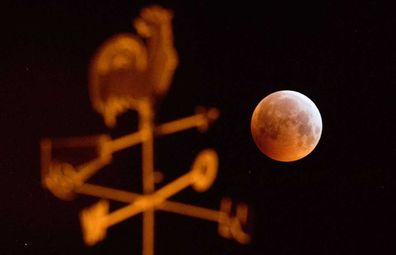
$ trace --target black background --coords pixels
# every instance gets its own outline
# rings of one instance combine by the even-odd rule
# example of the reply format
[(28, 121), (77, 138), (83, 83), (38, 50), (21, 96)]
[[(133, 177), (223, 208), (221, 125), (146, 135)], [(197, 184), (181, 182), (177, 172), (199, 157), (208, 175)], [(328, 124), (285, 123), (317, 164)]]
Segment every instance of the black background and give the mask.
[[(395, 56), (392, 49), (395, 44), (393, 8), (376, 1), (319, 1), (312, 3), (297, 1), (264, 1), (259, 4), (252, 1), (213, 3), (216, 1), (119, 1), (22, 1), (6, 4), (2, 18), (2, 34), (0, 104), (1, 128), (0, 167), (2, 195), (0, 254), (141, 254), (141, 216), (109, 229), (106, 240), (90, 249), (83, 245), (78, 219), (78, 211), (94, 203), (94, 199), (81, 196), (70, 202), (61, 201), (40, 186), (39, 142), (42, 137), (57, 137), (109, 133), (115, 137), (136, 129), (136, 113), (122, 115), (114, 131), (105, 127), (100, 116), (91, 109), (87, 87), (87, 68), (91, 57), (102, 42), (113, 34), (133, 31), (131, 22), (142, 7), (155, 3), (174, 10), (175, 44), (180, 60), (170, 92), (161, 103), (156, 121), (163, 122), (192, 114), (196, 105), (215, 106), (221, 110), (221, 119), (205, 134), (192, 130), (159, 139), (156, 145), (156, 167), (165, 173), (165, 184), (185, 172), (198, 152), (207, 147), (216, 148), (220, 158), (220, 173), (213, 187), (206, 193), (197, 193), (190, 188), (175, 196), (175, 200), (217, 209), (221, 197), (228, 196), (235, 200), (248, 202), (254, 210), (252, 245), (242, 246), (218, 236), (216, 224), (161, 212), (157, 213), (156, 254), (370, 254), (389, 254), (396, 239), (384, 233), (395, 213), (389, 207), (394, 201), (389, 191), (394, 181), (390, 175), (394, 153), (394, 136), (390, 127), (395, 120), (394, 108), (390, 106), (395, 69)], [(319, 145), (309, 156), (297, 162), (283, 163), (273, 161), (259, 152), (250, 136), (250, 117), (257, 103), (268, 94), (281, 89), (296, 90), (310, 97), (320, 109), (324, 128)], [(93, 179), (99, 183), (140, 192), (139, 148), (116, 154), (113, 165)]]

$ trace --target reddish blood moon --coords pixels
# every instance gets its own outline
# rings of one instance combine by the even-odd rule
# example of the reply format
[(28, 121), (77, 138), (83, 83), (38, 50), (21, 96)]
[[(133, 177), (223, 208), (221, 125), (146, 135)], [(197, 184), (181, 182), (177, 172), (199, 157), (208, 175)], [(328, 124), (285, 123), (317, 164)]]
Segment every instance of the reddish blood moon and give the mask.
[(253, 113), (251, 121), (251, 132), (255, 143), (262, 153), (275, 160), (285, 162), (295, 161), (305, 157), (312, 152), (317, 145), (321, 136), (322, 130), (322, 121), (320, 113), (315, 104), (307, 97), (299, 92), (288, 90), (281, 90), (273, 93), (265, 97), (256, 107)]

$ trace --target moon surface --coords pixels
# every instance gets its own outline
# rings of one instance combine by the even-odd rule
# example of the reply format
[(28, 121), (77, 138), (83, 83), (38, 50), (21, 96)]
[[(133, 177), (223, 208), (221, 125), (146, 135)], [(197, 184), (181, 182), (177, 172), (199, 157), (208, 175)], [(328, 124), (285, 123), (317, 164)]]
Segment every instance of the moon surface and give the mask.
[(265, 97), (256, 107), (253, 113), (251, 121), (251, 131), (253, 139), (255, 143), (262, 153), (275, 160), (284, 162), (288, 162), (298, 160), (310, 154), (318, 144), (322, 131), (322, 121), (320, 113), (315, 104), (307, 97), (299, 92), (288, 90), (281, 90), (273, 93)]

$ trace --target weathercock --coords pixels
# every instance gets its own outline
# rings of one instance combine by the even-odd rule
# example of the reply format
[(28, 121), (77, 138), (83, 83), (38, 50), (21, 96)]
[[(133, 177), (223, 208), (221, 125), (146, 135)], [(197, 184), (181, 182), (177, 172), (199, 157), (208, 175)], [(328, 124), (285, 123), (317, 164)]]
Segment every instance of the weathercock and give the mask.
[(139, 36), (129, 33), (123, 33), (115, 35), (106, 41), (98, 50), (91, 64), (89, 82), (91, 100), (95, 110), (102, 114), (107, 126), (112, 127), (116, 124), (116, 117), (128, 110), (139, 110), (142, 105), (152, 105), (167, 92), (178, 62), (177, 53), (173, 46), (173, 36), (171, 24), (172, 18), (172, 13), (168, 10), (157, 6), (153, 6), (143, 9), (138, 18), (134, 20), (134, 26)]

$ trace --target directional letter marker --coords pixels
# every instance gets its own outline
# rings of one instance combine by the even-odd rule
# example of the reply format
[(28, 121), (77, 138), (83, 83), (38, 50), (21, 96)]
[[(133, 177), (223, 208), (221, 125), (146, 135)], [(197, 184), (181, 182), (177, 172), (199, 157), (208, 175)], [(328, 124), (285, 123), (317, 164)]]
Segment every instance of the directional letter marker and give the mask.
[[(164, 96), (170, 85), (174, 71), (177, 65), (177, 54), (173, 46), (171, 23), (172, 16), (170, 11), (157, 6), (144, 8), (134, 23), (138, 36), (126, 33), (113, 36), (101, 46), (94, 57), (90, 67), (90, 93), (93, 106), (103, 117), (107, 126), (112, 127), (116, 125), (117, 116), (129, 110), (138, 111), (139, 126), (136, 132), (114, 139), (107, 135), (102, 135), (56, 139), (45, 139), (41, 140), (42, 184), (60, 199), (71, 200), (79, 193), (99, 198), (97, 203), (81, 211), (80, 217), (84, 240), (87, 245), (93, 245), (105, 239), (108, 228), (138, 214), (143, 213), (143, 255), (154, 255), (154, 211), (160, 210), (211, 221), (218, 223), (218, 231), (221, 236), (246, 244), (250, 242), (250, 236), (244, 230), (248, 216), (248, 207), (244, 204), (233, 205), (229, 198), (222, 199), (219, 211), (168, 200), (170, 197), (189, 187), (199, 192), (203, 192), (210, 188), (216, 178), (218, 169), (218, 155), (213, 149), (205, 149), (197, 155), (190, 168), (184, 175), (156, 190), (155, 185), (154, 156), (154, 138), (175, 133), (192, 128), (204, 131), (219, 117), (219, 111), (214, 108), (198, 108), (194, 115), (167, 123), (154, 125), (155, 104)], [(112, 154), (136, 145), (142, 145), (142, 173), (143, 193), (140, 194), (97, 185), (87, 182), (96, 172), (112, 162)], [(110, 212), (110, 201), (126, 203), (124, 207)], [(145, 43), (139, 37), (146, 38)]]

